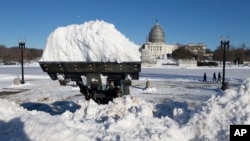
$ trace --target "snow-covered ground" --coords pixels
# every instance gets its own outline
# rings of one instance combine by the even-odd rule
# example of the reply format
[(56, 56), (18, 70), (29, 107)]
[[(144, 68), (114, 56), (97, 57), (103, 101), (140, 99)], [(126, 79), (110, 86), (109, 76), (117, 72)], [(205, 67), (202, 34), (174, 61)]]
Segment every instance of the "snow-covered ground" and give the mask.
[[(131, 95), (118, 98), (106, 105), (98, 105), (93, 100), (85, 101), (78, 88), (72, 83), (68, 86), (60, 86), (58, 82), (50, 79), (47, 74), (43, 72), (39, 66), (31, 66), (25, 67), (25, 84), (16, 86), (13, 82), (15, 78), (20, 77), (20, 66), (0, 66), (0, 140), (34, 140), (38, 141), (45, 140), (52, 141), (65, 140), (70, 141), (85, 140), (95, 140), (99, 141), (104, 140), (154, 140), (185, 141), (189, 140), (198, 141), (202, 141), (206, 140), (213, 141), (229, 140), (229, 125), (234, 124), (250, 124), (250, 67), (236, 67), (226, 68), (226, 81), (230, 82), (231, 88), (225, 91), (220, 90), (221, 84), (212, 82), (212, 74), (221, 72), (221, 68), (217, 67), (211, 68), (206, 67), (198, 68), (184, 68), (163, 66), (153, 67), (143, 67), (140, 76), (140, 80), (132, 80), (132, 85), (130, 89)], [(150, 90), (144, 90), (147, 79), (151, 81), (154, 87)], [(202, 82), (204, 72), (207, 73), (208, 80), (207, 84)]]

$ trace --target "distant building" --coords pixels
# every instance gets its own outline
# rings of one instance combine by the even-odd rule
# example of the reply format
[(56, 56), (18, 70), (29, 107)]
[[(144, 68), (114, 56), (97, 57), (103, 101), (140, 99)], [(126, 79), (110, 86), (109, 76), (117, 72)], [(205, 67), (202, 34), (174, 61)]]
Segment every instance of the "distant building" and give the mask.
[(156, 23), (151, 29), (149, 33), (149, 35), (145, 44), (143, 44), (141, 48), (142, 56), (142, 62), (155, 63), (156, 63), (156, 59), (164, 59), (168, 56), (171, 56), (172, 52), (179, 48), (184, 46), (192, 52), (196, 54), (200, 53), (204, 53), (206, 50), (206, 45), (204, 44), (199, 44), (201, 43), (195, 44), (180, 45), (178, 44), (166, 44), (165, 41), (165, 34), (163, 30), (159, 24), (157, 20)]
[(165, 43), (165, 34), (163, 30), (159, 24), (157, 20), (156, 23), (151, 29), (149, 33), (149, 35), (146, 43), (142, 45), (141, 49), (142, 55), (142, 61), (145, 62), (155, 62), (156, 59), (162, 59), (164, 58), (168, 55), (173, 54), (171, 53), (179, 47), (178, 45), (169, 45)]
[(203, 43), (187, 43), (189, 44), (185, 45), (186, 49), (187, 49), (191, 52), (196, 55), (201, 54), (205, 54), (206, 52), (206, 45)]

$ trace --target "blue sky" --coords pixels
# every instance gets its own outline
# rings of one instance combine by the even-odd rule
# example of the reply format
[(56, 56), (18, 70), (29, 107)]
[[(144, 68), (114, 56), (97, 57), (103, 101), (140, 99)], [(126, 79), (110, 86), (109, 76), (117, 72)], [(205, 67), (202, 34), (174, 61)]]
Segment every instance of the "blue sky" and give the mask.
[(58, 27), (73, 24), (80, 24), (92, 20), (102, 20), (114, 24), (117, 29), (128, 38), (135, 43), (139, 45), (144, 44), (150, 30), (154, 25), (157, 18), (160, 25), (164, 30), (167, 44), (176, 43), (186, 44), (189, 43), (205, 43), (209, 49), (213, 50), (220, 44), (220, 36), (230, 36), (230, 43), (237, 47), (244, 43), (250, 47), (250, 0), (0, 0), (1, 7), (0, 18), (0, 43), (8, 47), (17, 46), (19, 39), (25, 38), (27, 47), (45, 48), (47, 37)]

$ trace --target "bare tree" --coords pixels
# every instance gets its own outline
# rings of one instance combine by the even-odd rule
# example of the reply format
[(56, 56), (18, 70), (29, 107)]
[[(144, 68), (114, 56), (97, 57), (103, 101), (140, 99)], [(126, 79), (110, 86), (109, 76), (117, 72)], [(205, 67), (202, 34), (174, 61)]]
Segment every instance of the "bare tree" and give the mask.
[[(0, 61), (6, 62), (7, 61), (20, 61), (21, 54), (20, 51), (19, 47), (15, 47), (7, 48), (6, 46), (2, 45), (0, 45)], [(42, 49), (30, 48), (26, 48), (24, 51), (24, 59), (27, 60), (34, 60), (41, 57), (42, 55), (43, 50)]]

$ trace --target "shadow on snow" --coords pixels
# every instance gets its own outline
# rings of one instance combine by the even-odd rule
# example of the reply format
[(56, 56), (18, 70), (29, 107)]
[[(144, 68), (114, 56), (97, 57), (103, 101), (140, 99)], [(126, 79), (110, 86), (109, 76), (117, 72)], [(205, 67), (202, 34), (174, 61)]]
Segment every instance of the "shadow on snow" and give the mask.
[(0, 140), (3, 141), (31, 141), (27, 135), (24, 130), (24, 124), (21, 120), (20, 118), (13, 118), (13, 119), (7, 122), (3, 121), (0, 120)]
[(19, 106), (21, 106), (26, 109), (31, 111), (33, 110), (42, 111), (50, 114), (51, 115), (58, 115), (64, 113), (65, 111), (69, 111), (73, 113), (78, 109), (80, 108), (80, 105), (76, 104), (75, 102), (69, 101), (58, 101), (51, 104), (37, 103), (30, 102), (24, 103)]

